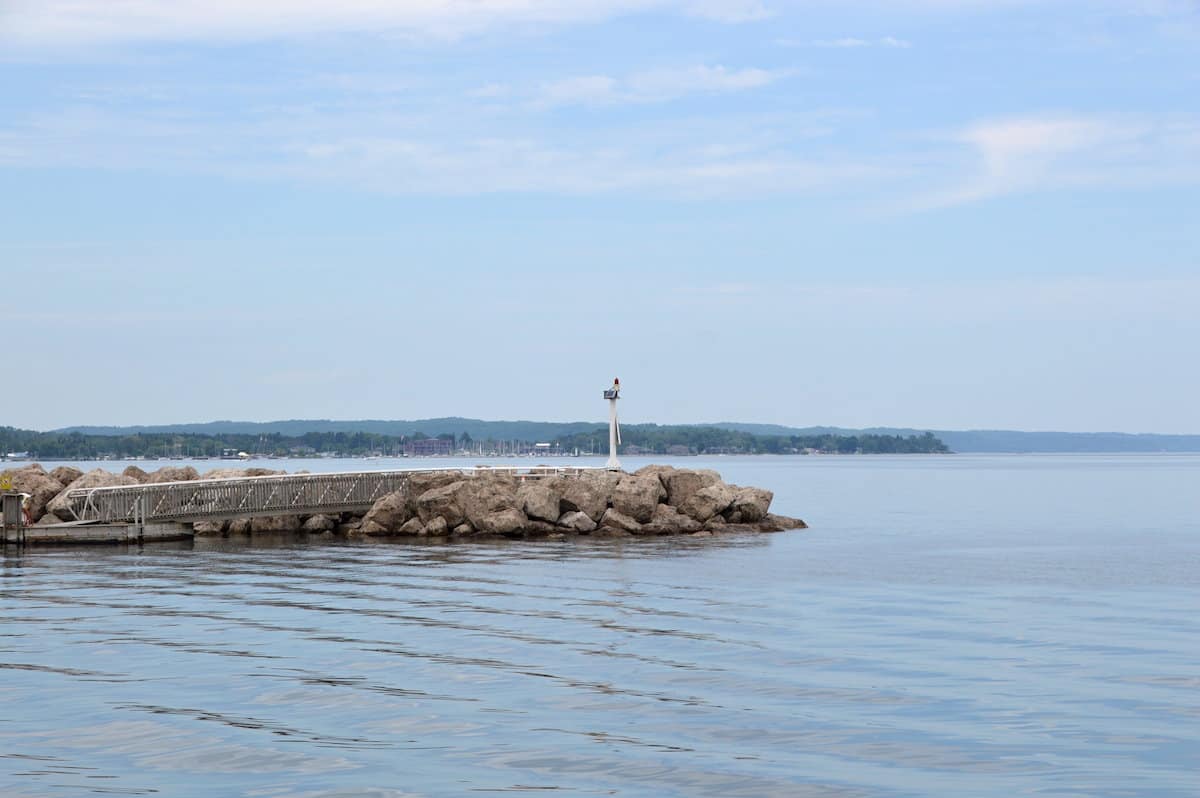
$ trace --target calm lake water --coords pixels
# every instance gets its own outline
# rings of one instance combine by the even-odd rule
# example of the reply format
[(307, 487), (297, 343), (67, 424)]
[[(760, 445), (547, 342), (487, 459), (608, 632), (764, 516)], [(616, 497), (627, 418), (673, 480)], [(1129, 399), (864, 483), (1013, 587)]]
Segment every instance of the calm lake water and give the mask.
[[(730, 481), (774, 489), (777, 511), (806, 518), (813, 529), (770, 536), (440, 545), (249, 539), (125, 547), (5, 550), (0, 571), (0, 796), (154, 795), (334, 798), (506, 793), (584, 796), (1196, 796), (1200, 782), (1200, 456), (962, 456), (948, 457), (689, 458), (682, 465), (716, 467)], [(387, 461), (290, 461), (281, 467), (332, 470), (389, 467)]]

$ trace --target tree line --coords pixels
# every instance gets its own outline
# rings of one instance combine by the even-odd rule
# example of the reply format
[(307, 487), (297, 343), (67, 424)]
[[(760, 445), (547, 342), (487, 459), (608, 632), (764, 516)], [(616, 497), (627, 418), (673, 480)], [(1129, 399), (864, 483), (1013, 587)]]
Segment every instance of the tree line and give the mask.
[[(50, 460), (69, 460), (138, 457), (216, 458), (231, 452), (244, 452), (253, 456), (296, 456), (319, 455), (358, 456), (370, 454), (400, 455), (406, 443), (431, 437), (422, 433), (398, 436), (365, 432), (310, 432), (298, 435), (268, 434), (226, 434), (218, 435), (151, 433), (119, 435), (89, 435), (76, 432), (40, 432), (0, 426), (0, 453), (28, 453), (31, 457)], [(637, 451), (656, 454), (792, 454), (809, 452), (855, 454), (948, 453), (946, 445), (931, 433), (907, 436), (866, 434), (843, 436), (829, 434), (784, 436), (760, 435), (711, 427), (662, 426), (650, 424), (622, 427), (623, 452), (635, 446)], [(604, 426), (590, 431), (561, 436), (551, 441), (565, 452), (606, 452), (608, 431)], [(496, 449), (497, 441), (474, 439), (467, 432), (437, 434), (457, 449), (490, 451)]]

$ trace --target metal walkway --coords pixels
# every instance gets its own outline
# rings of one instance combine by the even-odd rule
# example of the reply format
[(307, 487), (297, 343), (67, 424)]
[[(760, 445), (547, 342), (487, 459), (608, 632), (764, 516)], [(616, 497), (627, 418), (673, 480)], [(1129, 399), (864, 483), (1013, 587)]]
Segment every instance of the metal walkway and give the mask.
[(589, 469), (545, 467), (525, 468), (499, 467), (414, 469), (395, 471), (375, 471), (245, 477), (71, 490), (68, 496), (70, 510), (78, 521), (94, 523), (134, 522), (141, 524), (157, 522), (187, 522), (261, 516), (366, 511), (381, 497), (402, 489), (414, 473), (460, 472), (467, 476), (483, 473), (511, 474), (520, 479), (536, 479), (561, 475), (577, 474)]

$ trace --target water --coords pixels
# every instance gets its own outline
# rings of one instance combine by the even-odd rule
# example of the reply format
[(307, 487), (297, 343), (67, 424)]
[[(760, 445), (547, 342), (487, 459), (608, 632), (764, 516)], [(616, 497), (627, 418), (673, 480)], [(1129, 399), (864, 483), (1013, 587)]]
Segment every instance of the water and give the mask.
[[(1200, 456), (956, 456), (691, 459), (686, 465), (716, 467), (731, 481), (773, 488), (778, 511), (806, 518), (813, 529), (771, 536), (439, 545), (309, 542), (294, 539), (212, 540), (131, 548), (7, 549), (0, 578), (0, 796), (148, 795), (319, 798), (516, 793), (585, 796), (1195, 796), (1200, 765)], [(286, 467), (338, 469), (389, 464), (315, 461)]]

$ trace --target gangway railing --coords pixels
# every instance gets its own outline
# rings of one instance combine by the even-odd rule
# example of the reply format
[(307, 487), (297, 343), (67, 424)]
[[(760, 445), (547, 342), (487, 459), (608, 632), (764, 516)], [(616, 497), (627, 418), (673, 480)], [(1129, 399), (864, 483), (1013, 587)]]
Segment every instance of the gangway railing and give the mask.
[(255, 516), (367, 511), (380, 497), (404, 489), (413, 474), (459, 472), (469, 476), (485, 473), (510, 474), (521, 480), (534, 480), (554, 476), (580, 474), (589, 468), (527, 467), (480, 467), (471, 468), (442, 468), (256, 476), (75, 489), (67, 494), (69, 510), (78, 521), (102, 523), (125, 522), (189, 522)]

